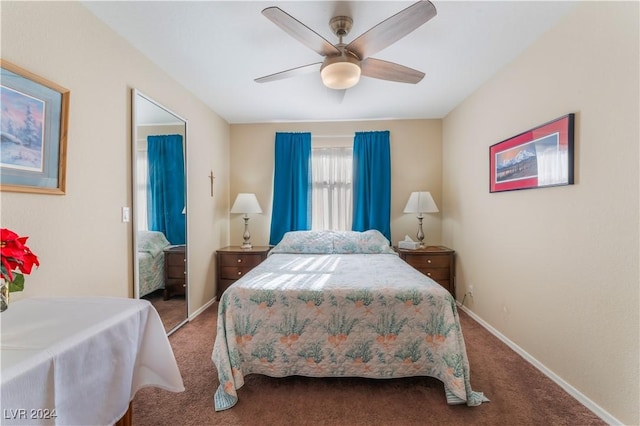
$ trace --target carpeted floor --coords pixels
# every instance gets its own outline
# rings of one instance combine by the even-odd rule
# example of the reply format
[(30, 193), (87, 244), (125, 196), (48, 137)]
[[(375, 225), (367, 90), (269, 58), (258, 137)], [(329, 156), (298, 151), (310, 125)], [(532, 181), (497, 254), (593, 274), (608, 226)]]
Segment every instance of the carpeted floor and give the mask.
[(213, 395), (218, 385), (217, 373), (211, 360), (218, 304), (214, 304), (194, 320), (171, 335), (170, 340), (184, 380), (186, 391), (178, 394), (155, 388), (147, 388), (138, 392), (133, 402), (133, 422), (134, 426), (151, 425), (343, 425), (543, 425), (606, 425), (599, 418), (464, 313), (459, 311), (471, 369), (471, 383), (474, 390), (483, 392), (492, 401), (479, 407), (447, 406), (442, 383), (432, 378), (416, 378), (381, 380), (350, 378), (328, 379), (298, 377), (276, 378), (254, 375), (247, 376), (245, 384), (239, 391), (239, 403), (231, 409), (215, 413), (213, 406)]
[(161, 289), (144, 296), (143, 298), (150, 301), (159, 314), (163, 323), (164, 327), (167, 332), (174, 328), (187, 318), (187, 308), (185, 296), (176, 295), (165, 301), (163, 298), (163, 290)]

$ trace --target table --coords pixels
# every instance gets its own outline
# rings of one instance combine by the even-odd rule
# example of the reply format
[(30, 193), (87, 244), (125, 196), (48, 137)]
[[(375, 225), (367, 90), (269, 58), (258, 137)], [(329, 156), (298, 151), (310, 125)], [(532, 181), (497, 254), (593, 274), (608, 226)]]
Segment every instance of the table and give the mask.
[(184, 385), (172, 350), (157, 312), (147, 300), (104, 297), (74, 297), (68, 298), (30, 298), (12, 303), (0, 316), (1, 408), (0, 413), (2, 425), (43, 425), (112, 425), (125, 414), (136, 392), (143, 387), (154, 386), (174, 392), (184, 392)]

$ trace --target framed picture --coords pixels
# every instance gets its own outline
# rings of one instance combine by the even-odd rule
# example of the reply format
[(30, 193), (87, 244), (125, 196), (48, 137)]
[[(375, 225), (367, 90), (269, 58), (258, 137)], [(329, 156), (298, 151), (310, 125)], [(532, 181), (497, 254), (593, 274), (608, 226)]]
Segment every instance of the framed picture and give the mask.
[(574, 113), (564, 116), (493, 145), (490, 148), (490, 192), (496, 192), (574, 184)]
[(4, 191), (52, 194), (65, 194), (66, 149), (69, 101), (69, 91), (45, 79), (6, 61), (0, 59), (0, 96), (2, 105), (0, 127), (1, 146), (0, 165), (0, 190)]

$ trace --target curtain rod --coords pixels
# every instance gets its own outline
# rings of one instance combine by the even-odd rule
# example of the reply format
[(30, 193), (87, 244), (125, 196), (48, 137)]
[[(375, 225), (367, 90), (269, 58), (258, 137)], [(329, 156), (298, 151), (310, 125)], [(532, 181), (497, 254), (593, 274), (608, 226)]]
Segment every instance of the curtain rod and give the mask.
[(312, 138), (348, 138), (353, 137), (355, 136), (355, 132), (354, 134), (342, 135), (316, 135), (312, 133)]

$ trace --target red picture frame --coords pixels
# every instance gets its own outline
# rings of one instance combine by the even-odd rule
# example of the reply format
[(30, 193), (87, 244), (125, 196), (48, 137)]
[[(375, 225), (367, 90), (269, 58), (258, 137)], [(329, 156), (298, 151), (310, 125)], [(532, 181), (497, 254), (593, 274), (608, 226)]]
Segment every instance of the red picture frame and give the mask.
[(490, 179), (490, 193), (498, 192), (556, 186), (570, 185), (574, 183), (574, 128), (575, 114), (571, 113), (493, 145), (489, 147)]

